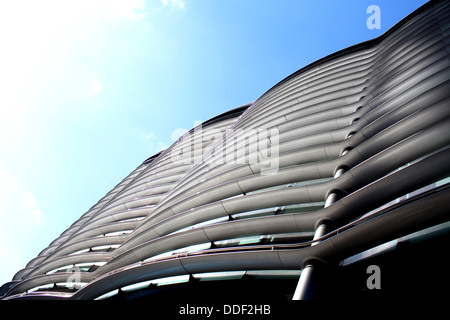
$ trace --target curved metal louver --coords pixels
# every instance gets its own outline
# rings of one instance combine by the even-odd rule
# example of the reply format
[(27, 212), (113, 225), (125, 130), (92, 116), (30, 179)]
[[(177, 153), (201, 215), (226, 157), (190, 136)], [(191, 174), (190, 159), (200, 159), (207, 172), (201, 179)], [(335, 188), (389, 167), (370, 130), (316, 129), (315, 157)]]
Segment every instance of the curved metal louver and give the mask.
[[(95, 299), (115, 290), (162, 278), (215, 272), (249, 270), (300, 270), (313, 260), (335, 261), (395, 238), (448, 220), (448, 199), (450, 191), (445, 186), (450, 173), (450, 72), (449, 3), (445, 1), (427, 3), (380, 37), (332, 54), (298, 71), (277, 84), (255, 101), (213, 118), (187, 133), (167, 149), (147, 159), (14, 276), (13, 282), (2, 288), (5, 299), (33, 297), (79, 299)], [(313, 241), (313, 237), (322, 224), (329, 228)], [(401, 201), (417, 195), (417, 201)], [(425, 195), (424, 187), (434, 192)]]

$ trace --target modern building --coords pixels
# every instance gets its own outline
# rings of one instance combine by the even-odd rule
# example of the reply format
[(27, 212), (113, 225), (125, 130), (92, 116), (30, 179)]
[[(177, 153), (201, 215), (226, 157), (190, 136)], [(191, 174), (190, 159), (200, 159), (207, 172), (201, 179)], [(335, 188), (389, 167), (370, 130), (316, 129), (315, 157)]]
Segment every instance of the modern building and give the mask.
[(149, 299), (153, 301), (238, 298), (255, 301), (338, 297), (343, 299), (358, 298), (436, 295), (449, 285), (448, 247), (450, 238), (450, 3), (446, 1), (431, 1), (415, 11), (378, 38), (348, 48), (325, 57), (301, 69), (275, 85), (254, 102), (240, 106), (198, 125), (165, 150), (147, 159), (85, 213), (0, 289), (2, 299), (108, 299), (112, 300)]

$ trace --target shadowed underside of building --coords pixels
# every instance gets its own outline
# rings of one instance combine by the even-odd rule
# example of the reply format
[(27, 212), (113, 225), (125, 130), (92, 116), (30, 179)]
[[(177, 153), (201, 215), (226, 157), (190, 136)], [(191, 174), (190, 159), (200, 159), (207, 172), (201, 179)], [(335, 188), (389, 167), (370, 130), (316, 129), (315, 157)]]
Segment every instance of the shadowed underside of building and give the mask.
[(357, 298), (435, 295), (449, 285), (447, 253), (450, 234), (449, 209), (450, 187), (450, 4), (446, 1), (431, 1), (408, 16), (380, 37), (337, 52), (307, 66), (281, 81), (252, 103), (243, 105), (211, 119), (192, 129), (165, 150), (147, 159), (15, 275), (13, 280), (1, 286), (0, 295), (4, 299), (149, 299), (153, 301), (199, 299), (216, 301), (225, 298), (286, 300), (337, 297), (342, 299)]

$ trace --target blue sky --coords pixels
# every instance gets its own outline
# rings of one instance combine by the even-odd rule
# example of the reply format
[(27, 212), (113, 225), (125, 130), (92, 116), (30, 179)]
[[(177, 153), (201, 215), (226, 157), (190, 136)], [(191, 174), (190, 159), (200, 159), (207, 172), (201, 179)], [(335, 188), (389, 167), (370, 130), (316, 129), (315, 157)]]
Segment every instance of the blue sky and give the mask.
[[(417, 0), (388, 1), (384, 0), (322, 1), (280, 0), (115, 0), (39, 1), (0, 1), (0, 285), (7, 281), (145, 159), (170, 144), (173, 132), (193, 128), (195, 121), (204, 121), (222, 112), (256, 99), (277, 82), (306, 65), (338, 50), (381, 35), (397, 22), (426, 2)], [(381, 29), (367, 29), (366, 22), (370, 15), (366, 11), (369, 5), (377, 5), (381, 10)]]

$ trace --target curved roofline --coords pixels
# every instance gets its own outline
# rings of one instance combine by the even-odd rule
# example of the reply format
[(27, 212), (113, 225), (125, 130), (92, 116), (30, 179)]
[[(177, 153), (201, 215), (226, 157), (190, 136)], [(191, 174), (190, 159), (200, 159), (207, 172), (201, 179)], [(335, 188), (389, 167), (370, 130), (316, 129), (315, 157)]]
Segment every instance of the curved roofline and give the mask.
[(324, 63), (348, 54), (354, 52), (358, 51), (364, 48), (369, 48), (373, 47), (377, 45), (406, 23), (416, 16), (435, 4), (439, 2), (439, 0), (430, 0), (430, 1), (421, 6), (398, 22), (384, 33), (377, 37), (351, 46), (340, 50), (330, 54), (315, 61), (303, 67), (280, 81), (273, 86), (260, 96), (255, 102), (257, 101), (267, 94), (287, 81), (298, 75)]
[[(236, 117), (243, 113), (253, 102), (250, 102), (237, 107), (236, 107), (211, 118), (201, 123), (201, 126), (204, 127), (227, 119)], [(148, 164), (150, 163), (158, 157), (164, 150), (161, 150), (156, 153), (145, 160), (142, 164)], [(195, 128), (193, 128), (188, 131), (193, 133), (194, 129)]]
[[(370, 48), (377, 45), (406, 23), (419, 14), (435, 4), (439, 2), (439, 0), (430, 0), (430, 1), (421, 6), (398, 22), (381, 35), (377, 37), (351, 46), (332, 53), (313, 62), (301, 68), (283, 79), (264, 92), (259, 98), (252, 102), (247, 103), (229, 110), (211, 118), (201, 123), (203, 127), (229, 118), (236, 117), (238, 113), (242, 114), (247, 109), (254, 103), (284, 83), (304, 72), (324, 63), (348, 54), (352, 52), (358, 51), (365, 47), (366, 48)], [(144, 161), (143, 164), (147, 164), (151, 162), (160, 155), (162, 151), (161, 150)], [(195, 129), (193, 128), (188, 132), (191, 132)]]
[(250, 102), (234, 108), (207, 120), (200, 124), (204, 127), (212, 124), (226, 119), (235, 117), (243, 113), (253, 102)]

